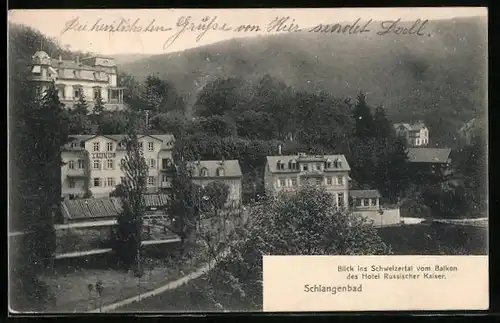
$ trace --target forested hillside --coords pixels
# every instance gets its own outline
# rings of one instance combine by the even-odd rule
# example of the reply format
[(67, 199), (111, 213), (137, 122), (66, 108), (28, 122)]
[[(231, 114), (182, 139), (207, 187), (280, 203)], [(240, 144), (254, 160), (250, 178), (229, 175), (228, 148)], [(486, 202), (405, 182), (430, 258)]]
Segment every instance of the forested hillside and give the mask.
[(325, 91), (337, 97), (354, 97), (359, 90), (365, 91), (373, 105), (383, 105), (394, 122), (412, 119), (423, 119), (434, 125), (433, 132), (444, 128), (449, 131), (480, 113), (484, 112), (486, 95), (486, 63), (487, 43), (486, 24), (479, 18), (462, 18), (450, 20), (431, 21), (426, 28), (431, 32), (432, 37), (384, 36), (350, 36), (335, 34), (290, 34), (230, 40), (181, 52), (154, 56), (137, 60), (122, 66), (123, 71), (141, 80), (151, 73), (173, 83), (187, 103), (188, 108), (193, 107), (199, 91), (209, 82), (217, 78), (234, 77), (249, 81), (258, 79), (267, 74), (299, 90), (315, 91)]

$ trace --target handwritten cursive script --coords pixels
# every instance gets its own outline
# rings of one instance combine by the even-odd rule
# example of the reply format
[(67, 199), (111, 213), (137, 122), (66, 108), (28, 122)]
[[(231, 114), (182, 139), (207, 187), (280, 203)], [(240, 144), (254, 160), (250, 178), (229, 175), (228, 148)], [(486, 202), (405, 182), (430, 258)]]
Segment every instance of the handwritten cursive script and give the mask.
[(293, 33), (298, 32), (352, 35), (370, 33), (381, 36), (390, 34), (397, 35), (411, 35), (420, 36), (429, 35), (424, 32), (429, 20), (402, 21), (400, 19), (375, 22), (371, 19), (363, 20), (359, 18), (352, 22), (327, 24), (321, 23), (309, 28), (301, 28), (294, 18), (289, 16), (277, 17), (266, 24), (243, 24), (232, 26), (217, 16), (205, 16), (200, 19), (189, 16), (182, 16), (176, 20), (175, 27), (170, 27), (169, 22), (161, 21), (154, 19), (147, 20), (123, 18), (106, 23), (100, 18), (92, 22), (82, 21), (79, 16), (67, 21), (61, 31), (61, 35), (70, 31), (81, 32), (139, 33), (168, 33), (169, 35), (163, 45), (164, 50), (170, 47), (180, 38), (188, 34), (194, 34), (196, 42), (200, 41), (209, 33), (224, 33), (228, 32), (249, 34), (256, 33)]
[(156, 19), (152, 19), (145, 23), (142, 22), (140, 18), (132, 19), (128, 19), (122, 18), (111, 23), (102, 23), (102, 18), (98, 18), (94, 23), (82, 22), (78, 16), (66, 22), (61, 32), (63, 34), (69, 31), (90, 32), (132, 32), (136, 33), (147, 32), (160, 32), (171, 31), (172, 28), (161, 25), (156, 22)]
[(210, 31), (216, 31), (225, 32), (233, 30), (227, 23), (220, 23), (217, 16), (211, 17), (208, 16), (203, 18), (198, 22), (194, 22), (192, 16), (181, 16), (177, 21), (176, 25), (177, 29), (175, 33), (166, 40), (163, 46), (164, 49), (166, 49), (172, 45), (181, 35), (187, 32), (196, 32), (197, 34), (196, 41), (198, 42)]

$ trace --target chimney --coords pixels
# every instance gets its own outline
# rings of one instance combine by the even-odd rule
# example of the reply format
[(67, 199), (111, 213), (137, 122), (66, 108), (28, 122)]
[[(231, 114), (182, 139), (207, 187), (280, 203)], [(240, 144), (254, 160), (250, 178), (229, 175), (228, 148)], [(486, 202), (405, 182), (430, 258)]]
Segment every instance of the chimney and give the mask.
[(282, 146), (280, 143), (278, 146), (278, 154), (281, 155), (282, 155)]

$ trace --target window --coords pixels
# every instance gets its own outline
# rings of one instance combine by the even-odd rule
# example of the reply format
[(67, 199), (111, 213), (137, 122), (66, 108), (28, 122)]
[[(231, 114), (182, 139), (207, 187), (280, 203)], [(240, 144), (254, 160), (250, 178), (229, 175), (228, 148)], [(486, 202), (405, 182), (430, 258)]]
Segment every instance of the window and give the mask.
[(296, 178), (292, 178), (291, 181), (292, 186), (295, 187), (297, 186), (297, 179)]
[(93, 168), (96, 169), (101, 169), (101, 164), (100, 160), (94, 160), (93, 163)]
[(278, 161), (277, 164), (277, 169), (279, 170), (283, 170), (285, 165), (285, 164), (280, 161)]
[(120, 161), (120, 166), (123, 167), (124, 167), (126, 162), (125, 158), (122, 158)]
[(344, 185), (344, 177), (342, 176), (337, 176), (337, 184), (340, 185)]
[(72, 160), (71, 159), (68, 163), (68, 168), (70, 169), (74, 169), (75, 167), (74, 161)]
[(114, 169), (114, 160), (112, 159), (108, 159), (107, 162), (107, 168), (110, 169)]
[(108, 177), (107, 180), (107, 186), (110, 187), (115, 187), (116, 185), (115, 180), (116, 179), (112, 177)]
[(143, 142), (138, 142), (138, 145), (141, 150), (143, 150)]
[(124, 176), (120, 177), (120, 181), (121, 183), (125, 183), (126, 179), (126, 177), (122, 177)]
[(94, 178), (93, 181), (93, 186), (96, 187), (101, 187), (102, 184), (101, 179), (102, 178)]
[(168, 182), (168, 176), (166, 175), (162, 175), (162, 182)]
[(83, 94), (83, 89), (80, 87), (74, 87), (73, 90), (74, 91), (73, 94), (73, 98), (75, 99), (79, 99)]
[(337, 198), (337, 202), (338, 206), (344, 206), (344, 193), (338, 193)]
[(99, 152), (100, 150), (100, 143), (98, 142), (94, 142), (93, 145), (93, 151), (95, 152)]
[(75, 181), (71, 179), (69, 181), (69, 188), (75, 188)]
[(65, 97), (65, 88), (63, 84), (62, 86), (58, 86), (58, 96), (60, 99), (64, 99)]
[(154, 151), (154, 142), (148, 142), (148, 151)]
[(332, 185), (333, 181), (333, 178), (331, 177), (327, 177), (327, 185)]
[(331, 168), (332, 164), (331, 161), (327, 161), (326, 166), (326, 168)]
[(225, 176), (224, 169), (222, 168), (218, 168), (217, 171), (217, 176)]
[(85, 164), (84, 160), (83, 159), (79, 159), (78, 162), (78, 167), (79, 169), (83, 169)]
[(355, 205), (358, 206), (362, 206), (362, 199), (355, 199)]
[(370, 200), (368, 199), (364, 199), (364, 206), (369, 206), (370, 204)]
[(322, 183), (322, 179), (321, 178), (317, 178), (316, 181), (316, 185), (321, 185)]
[(205, 168), (204, 167), (201, 171), (201, 176), (205, 177), (208, 176), (208, 170)]
[(319, 171), (321, 170), (321, 164), (317, 163), (316, 166), (316, 170)]
[(113, 151), (114, 146), (113, 143), (114, 142), (108, 142), (107, 145), (107, 150), (108, 152)]
[(153, 176), (149, 176), (148, 179), (148, 185), (152, 186), (156, 184), (156, 178)]
[(279, 185), (277, 186), (284, 187), (286, 186), (286, 182), (285, 179), (279, 179)]
[(166, 169), (170, 168), (171, 162), (172, 161), (168, 158), (163, 158), (162, 161), (162, 169)]
[(150, 168), (155, 168), (156, 166), (156, 161), (155, 159), (151, 159), (150, 158), (149, 163)]
[(94, 99), (98, 99), (96, 98), (101, 97), (101, 88), (99, 87), (94, 87), (93, 91)]
[(305, 164), (303, 166), (303, 171), (308, 171), (308, 166), (309, 165)]

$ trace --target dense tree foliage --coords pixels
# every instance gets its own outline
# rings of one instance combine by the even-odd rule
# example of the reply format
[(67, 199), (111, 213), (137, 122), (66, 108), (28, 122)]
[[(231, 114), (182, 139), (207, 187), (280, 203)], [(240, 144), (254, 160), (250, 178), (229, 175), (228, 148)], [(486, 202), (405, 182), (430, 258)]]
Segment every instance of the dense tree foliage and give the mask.
[(216, 275), (212, 275), (213, 279), (228, 284), (231, 295), (225, 296), (241, 298), (255, 310), (261, 310), (262, 302), (262, 255), (388, 255), (392, 252), (382, 241), (375, 230), (364, 218), (353, 215), (334, 207), (331, 202), (332, 196), (325, 191), (316, 187), (304, 187), (292, 194), (283, 194), (271, 199), (266, 199), (254, 205), (250, 211), (248, 224), (244, 227), (239, 229), (235, 236), (231, 254), (214, 269)]
[(145, 211), (144, 196), (146, 189), (148, 171), (148, 167), (138, 140), (135, 130), (134, 118), (132, 118), (129, 127), (128, 135), (125, 141), (127, 153), (120, 167), (125, 176), (125, 180), (121, 184), (118, 194), (121, 200), (122, 212), (118, 218), (118, 225), (116, 231), (116, 238), (114, 243), (115, 249), (123, 265), (127, 268), (141, 269), (141, 237), (143, 221), (143, 216)]

